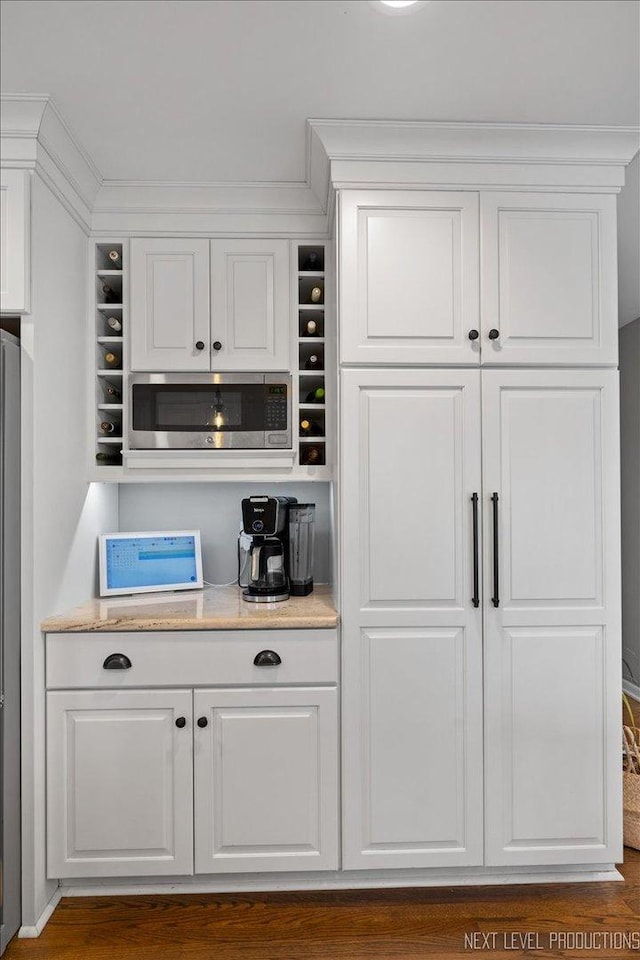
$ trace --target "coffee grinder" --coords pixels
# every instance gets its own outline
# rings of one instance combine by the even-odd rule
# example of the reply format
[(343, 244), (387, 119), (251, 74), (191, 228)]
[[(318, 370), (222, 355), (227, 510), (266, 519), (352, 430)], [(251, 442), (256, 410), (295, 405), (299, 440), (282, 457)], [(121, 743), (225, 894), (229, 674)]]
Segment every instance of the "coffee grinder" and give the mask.
[(253, 536), (249, 551), (249, 567), (248, 584), (242, 595), (244, 600), (251, 602), (274, 602), (286, 600), (289, 596), (289, 579), (288, 575), (289, 563), (289, 504), (296, 503), (296, 498), (284, 497), (255, 496), (242, 499), (242, 516), (244, 532)]

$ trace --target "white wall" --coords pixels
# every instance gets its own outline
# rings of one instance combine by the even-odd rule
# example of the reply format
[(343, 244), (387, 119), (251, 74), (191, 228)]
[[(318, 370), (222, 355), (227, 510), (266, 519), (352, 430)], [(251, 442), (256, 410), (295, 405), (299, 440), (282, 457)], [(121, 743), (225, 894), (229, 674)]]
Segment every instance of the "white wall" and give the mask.
[(241, 498), (255, 495), (295, 496), (299, 502), (312, 502), (316, 504), (316, 524), (314, 559), (314, 577), (317, 582), (329, 582), (330, 535), (329, 484), (308, 482), (295, 484), (201, 483), (177, 484), (122, 484), (119, 491), (119, 514), (120, 530), (200, 529), (202, 539), (204, 579), (213, 583), (228, 583), (237, 576), (237, 538), (241, 523)]
[(619, 322), (621, 326), (640, 317), (640, 152), (625, 171), (625, 186), (617, 197), (618, 217), (618, 282)]
[(623, 678), (632, 682), (640, 690), (640, 319), (620, 329), (621, 432), (622, 526), (622, 607), (623, 657), (627, 665), (623, 670)]
[(87, 484), (87, 440), (86, 385), (88, 320), (86, 307), (87, 243), (84, 232), (38, 176), (32, 177), (32, 314), (22, 322), (22, 518), (23, 522), (22, 591), (23, 840), (23, 925), (33, 924), (41, 914), (53, 889), (45, 880), (44, 717), (44, 648), (39, 626), (43, 618), (83, 601), (94, 593), (96, 534), (117, 524), (117, 489), (104, 485)]

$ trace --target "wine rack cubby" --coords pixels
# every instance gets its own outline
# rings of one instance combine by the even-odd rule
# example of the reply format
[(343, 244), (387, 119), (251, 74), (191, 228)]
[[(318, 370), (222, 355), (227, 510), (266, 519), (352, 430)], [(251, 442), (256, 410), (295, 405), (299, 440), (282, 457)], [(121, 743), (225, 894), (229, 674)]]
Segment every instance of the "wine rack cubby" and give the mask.
[(102, 242), (95, 245), (94, 263), (95, 307), (95, 373), (94, 459), (96, 468), (120, 467), (122, 462), (125, 392), (124, 388), (125, 314), (126, 285), (125, 256), (124, 244), (120, 242), (108, 243)]
[(300, 466), (322, 467), (328, 464), (327, 426), (330, 421), (328, 416), (327, 345), (325, 326), (325, 243), (300, 243), (297, 252), (298, 375), (298, 453)]

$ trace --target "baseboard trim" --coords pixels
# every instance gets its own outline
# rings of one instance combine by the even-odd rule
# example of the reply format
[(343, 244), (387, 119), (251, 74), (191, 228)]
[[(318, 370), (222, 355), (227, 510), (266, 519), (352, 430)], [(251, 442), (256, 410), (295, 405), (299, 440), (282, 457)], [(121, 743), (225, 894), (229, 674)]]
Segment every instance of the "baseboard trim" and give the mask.
[(31, 926), (21, 926), (17, 934), (18, 938), (35, 938), (39, 937), (63, 895), (62, 888), (59, 886), (38, 919), (35, 925)]
[(628, 680), (623, 680), (622, 687), (624, 692), (630, 697), (636, 701), (640, 702), (640, 686), (637, 685)]
[(151, 882), (147, 879), (61, 881), (62, 897), (146, 895), (221, 893), (309, 891), (372, 889), (415, 887), (461, 886), (622, 881), (623, 877), (616, 869), (614, 863), (567, 868), (546, 867), (542, 870), (522, 871), (499, 870), (459, 874), (441, 870), (413, 870), (381, 871), (318, 873), (312, 876), (294, 875), (248, 875), (244, 877), (170, 878), (164, 883)]

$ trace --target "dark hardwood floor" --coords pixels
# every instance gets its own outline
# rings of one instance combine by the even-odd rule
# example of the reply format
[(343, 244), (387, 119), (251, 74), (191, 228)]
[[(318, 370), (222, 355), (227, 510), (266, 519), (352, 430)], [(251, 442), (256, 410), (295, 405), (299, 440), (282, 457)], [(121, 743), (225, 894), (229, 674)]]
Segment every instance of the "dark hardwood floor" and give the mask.
[[(630, 934), (640, 931), (640, 852), (625, 849), (624, 882), (480, 887), (454, 887), (373, 891), (249, 894), (63, 898), (39, 940), (13, 940), (5, 956), (10, 960), (371, 960), (414, 960), (430, 958), (461, 960), (464, 956), (603, 959), (640, 957), (640, 949), (558, 949), (558, 942), (550, 943), (551, 934), (570, 932), (586, 934)], [(517, 934), (536, 934), (525, 950), (518, 947)], [(475, 949), (465, 945), (465, 935), (476, 933)]]

